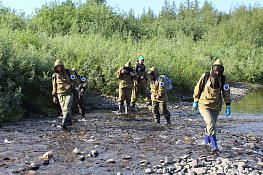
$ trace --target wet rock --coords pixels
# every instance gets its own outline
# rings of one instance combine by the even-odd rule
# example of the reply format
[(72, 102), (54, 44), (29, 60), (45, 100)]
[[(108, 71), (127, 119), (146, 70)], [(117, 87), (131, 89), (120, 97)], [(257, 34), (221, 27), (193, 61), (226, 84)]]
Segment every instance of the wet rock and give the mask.
[(72, 152), (77, 154), (81, 154), (82, 153), (78, 150), (77, 146)]
[(139, 162), (141, 166), (145, 166), (151, 163), (146, 160), (142, 160)]
[(124, 155), (123, 154), (122, 159), (127, 160), (128, 159), (132, 159), (132, 156), (128, 155)]
[(108, 163), (115, 163), (115, 160), (113, 159), (109, 159), (105, 162)]
[(154, 172), (157, 174), (163, 174), (163, 170), (162, 169), (158, 169)]
[(146, 174), (150, 174), (154, 173), (152, 169), (151, 168), (147, 168), (146, 170), (145, 168), (145, 172)]
[(198, 166), (198, 161), (196, 160), (194, 160), (188, 163), (189, 164), (191, 168), (197, 168)]
[(200, 174), (206, 174), (207, 170), (207, 168), (205, 167), (202, 167), (198, 168), (194, 168), (192, 169), (195, 173), (199, 175)]
[(168, 156), (170, 157), (165, 157), (165, 159), (164, 163), (167, 164), (173, 164), (174, 162), (173, 157)]
[(97, 157), (99, 154), (100, 153), (96, 150), (92, 150), (90, 153), (91, 157)]
[(2, 159), (4, 160), (10, 160), (10, 158), (6, 157), (4, 158)]
[(43, 165), (49, 165), (49, 159), (45, 159), (47, 160), (44, 160)]
[(42, 157), (44, 159), (49, 159), (53, 158), (53, 154), (52, 151), (47, 151), (49, 152), (44, 153)]
[(38, 163), (34, 163), (34, 162), (30, 164), (31, 171), (32, 170), (38, 170), (40, 166)]
[(79, 156), (78, 160), (79, 159), (81, 161), (85, 161), (85, 157), (83, 156)]
[(115, 175), (123, 175), (123, 174), (119, 172)]

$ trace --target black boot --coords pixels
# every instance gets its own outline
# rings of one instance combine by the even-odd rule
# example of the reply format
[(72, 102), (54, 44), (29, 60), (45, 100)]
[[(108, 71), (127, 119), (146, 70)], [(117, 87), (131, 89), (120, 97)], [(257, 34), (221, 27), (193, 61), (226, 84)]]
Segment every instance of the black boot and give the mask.
[(131, 108), (135, 108), (135, 102), (130, 102), (132, 103)]
[(170, 114), (165, 114), (167, 115), (164, 115), (166, 120), (167, 120), (167, 124), (171, 125)]
[(119, 103), (119, 113), (122, 113), (124, 105), (124, 103), (125, 102), (121, 101)]
[(154, 119), (155, 119), (154, 123), (159, 124), (160, 124), (160, 114), (154, 114)]

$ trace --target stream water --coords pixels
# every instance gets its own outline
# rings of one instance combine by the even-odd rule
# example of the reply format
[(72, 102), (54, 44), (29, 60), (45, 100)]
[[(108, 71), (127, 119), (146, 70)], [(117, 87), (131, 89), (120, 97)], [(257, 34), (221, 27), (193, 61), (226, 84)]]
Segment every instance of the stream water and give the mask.
[[(235, 101), (231, 104), (231, 115), (227, 118), (230, 120), (232, 119), (236, 121), (232, 123), (230, 122), (227, 124), (228, 130), (236, 131), (245, 134), (250, 134), (258, 136), (262, 136), (263, 130), (263, 126), (262, 128), (263, 122), (263, 90), (261, 89), (250, 90), (241, 100)], [(222, 111), (219, 117), (226, 118), (225, 114), (225, 110), (222, 110)]]

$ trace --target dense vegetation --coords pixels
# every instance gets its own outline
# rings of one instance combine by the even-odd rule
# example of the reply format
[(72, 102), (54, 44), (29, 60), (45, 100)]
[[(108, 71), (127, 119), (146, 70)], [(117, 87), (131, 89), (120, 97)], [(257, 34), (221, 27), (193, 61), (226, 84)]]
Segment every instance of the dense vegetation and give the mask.
[(263, 65), (263, 10), (260, 4), (252, 6), (239, 6), (234, 8), (228, 13), (224, 13), (217, 10), (212, 3), (206, 2), (201, 6), (197, 0), (193, 1), (186, 0), (179, 4), (171, 3), (165, 0), (160, 14), (155, 14), (150, 8), (136, 18), (132, 9), (128, 12), (120, 12), (108, 6), (104, 0), (89, 0), (85, 3), (75, 3), (71, 0), (60, 3), (55, 1), (49, 4), (45, 4), (32, 15), (27, 17), (23, 12), (19, 12), (0, 6), (0, 119), (11, 120), (20, 118), (24, 112), (25, 103), (35, 104), (42, 110), (49, 110), (51, 105), (51, 76), (53, 72), (53, 65), (56, 59), (61, 59), (67, 67), (71, 68), (75, 67), (79, 69), (81, 74), (88, 78), (90, 90), (107, 94), (117, 94), (118, 81), (115, 76), (115, 71), (129, 61), (135, 64), (136, 59), (142, 54), (146, 59), (145, 64), (148, 69), (153, 66), (157, 67), (161, 74), (165, 74), (171, 79), (176, 90), (191, 92), (195, 84), (203, 73), (209, 70), (214, 61), (220, 58), (225, 66), (225, 74), (228, 79), (235, 81), (257, 82), (262, 83)]

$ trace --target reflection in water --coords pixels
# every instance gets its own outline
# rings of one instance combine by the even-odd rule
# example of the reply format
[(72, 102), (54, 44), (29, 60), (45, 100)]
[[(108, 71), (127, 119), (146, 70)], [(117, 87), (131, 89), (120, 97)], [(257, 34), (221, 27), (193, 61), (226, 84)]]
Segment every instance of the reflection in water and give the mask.
[(235, 101), (231, 104), (231, 112), (235, 113), (244, 114), (244, 113), (257, 115), (258, 117), (259, 115), (262, 116), (263, 114), (263, 90), (261, 89), (259, 90), (253, 90), (247, 93), (241, 100)]
[(252, 90), (245, 95), (241, 100), (235, 101), (231, 104), (231, 115), (228, 117), (225, 116), (225, 110), (224, 108), (220, 114), (220, 118), (224, 119), (229, 121), (223, 125), (230, 130), (242, 133), (248, 135), (250, 133), (257, 136), (262, 136), (263, 130), (262, 123), (263, 125), (263, 89), (259, 89), (257, 90)]

